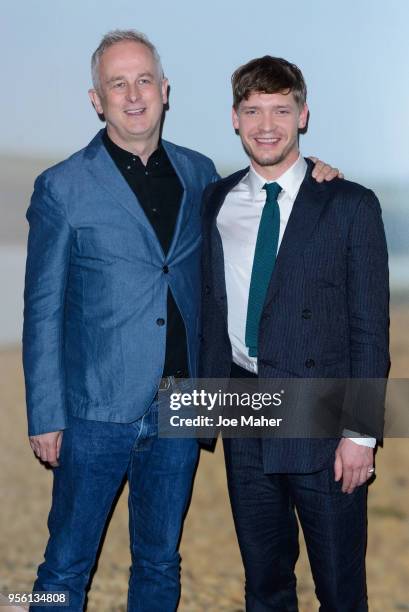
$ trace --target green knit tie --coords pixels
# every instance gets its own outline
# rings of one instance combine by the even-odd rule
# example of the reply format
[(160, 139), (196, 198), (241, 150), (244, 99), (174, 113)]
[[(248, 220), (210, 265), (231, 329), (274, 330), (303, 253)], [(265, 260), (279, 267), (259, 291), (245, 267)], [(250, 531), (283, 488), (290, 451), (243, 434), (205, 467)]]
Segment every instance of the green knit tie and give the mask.
[(258, 337), (259, 323), (265, 300), (268, 287), (273, 270), (277, 253), (280, 227), (280, 212), (277, 199), (281, 189), (279, 183), (266, 183), (263, 187), (267, 193), (266, 201), (263, 210), (259, 226), (251, 276), (246, 324), (245, 341), (246, 345), (249, 349), (249, 356), (256, 357), (258, 353)]

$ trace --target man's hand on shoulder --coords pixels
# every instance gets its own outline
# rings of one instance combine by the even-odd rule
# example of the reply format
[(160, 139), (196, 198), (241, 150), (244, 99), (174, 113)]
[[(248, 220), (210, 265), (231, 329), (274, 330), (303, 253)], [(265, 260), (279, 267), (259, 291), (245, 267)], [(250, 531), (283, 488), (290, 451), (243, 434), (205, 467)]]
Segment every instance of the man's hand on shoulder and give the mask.
[(347, 438), (342, 438), (335, 452), (335, 462), (334, 466), (335, 476), (335, 481), (339, 481), (342, 477), (342, 491), (349, 494), (353, 492), (356, 487), (362, 485), (372, 476), (372, 472), (368, 471), (373, 468), (374, 456), (374, 450), (370, 447), (357, 444), (352, 440)]
[(59, 463), (58, 462), (62, 440), (63, 431), (58, 431), (56, 432), (51, 432), (29, 437), (30, 446), (37, 457), (43, 461), (48, 463), (53, 467), (58, 467)]
[(319, 183), (326, 181), (330, 181), (337, 177), (343, 179), (344, 175), (338, 168), (334, 168), (328, 164), (320, 160), (316, 157), (310, 156), (309, 159), (315, 164), (312, 173), (312, 177)]

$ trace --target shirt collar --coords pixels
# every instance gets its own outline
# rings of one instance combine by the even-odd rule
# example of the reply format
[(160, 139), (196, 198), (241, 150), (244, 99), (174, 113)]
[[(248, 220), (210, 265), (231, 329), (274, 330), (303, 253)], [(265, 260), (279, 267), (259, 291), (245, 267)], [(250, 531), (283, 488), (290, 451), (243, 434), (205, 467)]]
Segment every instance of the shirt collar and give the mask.
[(288, 194), (291, 199), (295, 199), (295, 198), (304, 179), (307, 169), (307, 164), (304, 158), (300, 155), (294, 164), (279, 177), (273, 181), (267, 181), (255, 171), (255, 170), (251, 164), (248, 174), (242, 179), (247, 182), (251, 198), (254, 199), (260, 192), (266, 182), (278, 182), (282, 189)]
[[(111, 156), (116, 162), (123, 166), (127, 165), (136, 159), (140, 160), (139, 156), (128, 151), (119, 146), (115, 143), (112, 140), (108, 135), (106, 128), (102, 137), (104, 144)], [(154, 161), (160, 161), (165, 154), (163, 146), (160, 139), (156, 150), (151, 154), (148, 160), (148, 163)]]

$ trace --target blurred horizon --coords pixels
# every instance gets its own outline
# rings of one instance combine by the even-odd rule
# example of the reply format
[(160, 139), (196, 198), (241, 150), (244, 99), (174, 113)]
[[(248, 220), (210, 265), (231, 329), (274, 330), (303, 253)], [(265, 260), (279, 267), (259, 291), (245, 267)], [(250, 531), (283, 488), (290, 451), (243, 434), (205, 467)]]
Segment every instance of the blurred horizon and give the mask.
[[(34, 156), (0, 156), (0, 214), (3, 221), (0, 225), (0, 286), (8, 288), (3, 293), (0, 310), (1, 314), (0, 327), (0, 349), (20, 342), (22, 330), (24, 274), (28, 226), (25, 216), (33, 188), (34, 180), (43, 170), (60, 161), (57, 157), (48, 159)], [(399, 183), (387, 182), (365, 185), (375, 192), (381, 203), (389, 253), (391, 296), (392, 305), (409, 305), (409, 251), (408, 247), (409, 225), (409, 217), (405, 210), (406, 199), (409, 192), (409, 181)], [(236, 170), (226, 164), (217, 170), (224, 176)]]

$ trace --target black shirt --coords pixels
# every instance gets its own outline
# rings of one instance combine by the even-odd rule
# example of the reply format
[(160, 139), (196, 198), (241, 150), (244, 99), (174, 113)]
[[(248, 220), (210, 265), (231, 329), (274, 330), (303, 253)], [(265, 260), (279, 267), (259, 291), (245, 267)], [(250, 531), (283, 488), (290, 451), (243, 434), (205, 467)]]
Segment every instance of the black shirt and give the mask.
[[(149, 158), (145, 166), (137, 155), (123, 149), (114, 143), (105, 131), (103, 137), (105, 147), (132, 190), (154, 230), (166, 256), (170, 247), (173, 237), (184, 189), (161, 143)], [(188, 367), (186, 332), (182, 317), (169, 287), (167, 303), (167, 329), (166, 352), (163, 376), (188, 377)]]

